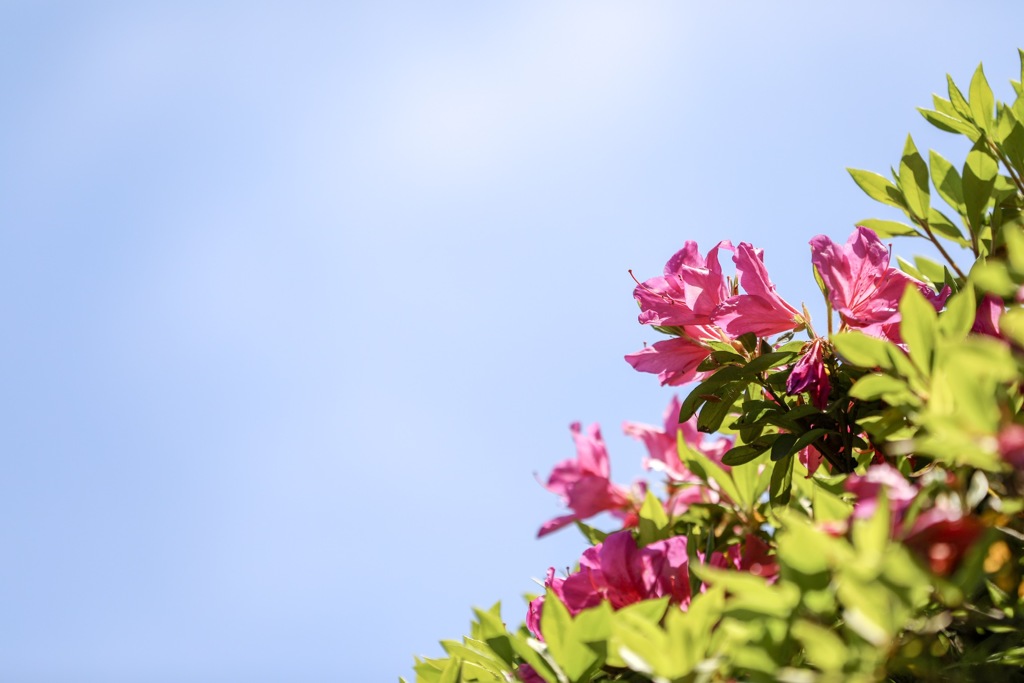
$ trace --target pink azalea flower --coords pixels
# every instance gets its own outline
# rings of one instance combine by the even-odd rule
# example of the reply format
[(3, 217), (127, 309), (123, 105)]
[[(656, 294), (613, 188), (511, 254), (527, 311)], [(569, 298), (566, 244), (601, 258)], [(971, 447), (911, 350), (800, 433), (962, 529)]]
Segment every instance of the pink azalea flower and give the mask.
[(729, 341), (736, 336), (750, 332), (763, 337), (801, 327), (804, 323), (800, 313), (777, 294), (763, 263), (763, 252), (747, 243), (740, 244), (733, 258), (744, 293), (731, 296), (728, 278), (723, 274), (718, 259), (718, 249), (734, 249), (729, 242), (723, 241), (709, 251), (707, 257), (701, 257), (696, 242), (688, 242), (665, 266), (665, 275), (647, 280), (635, 287), (634, 296), (642, 309), (638, 320), (643, 324), (682, 328), (680, 336), (656, 343), (625, 357), (636, 370), (658, 374), (662, 385), (680, 385), (703, 378), (696, 368), (711, 354), (707, 341)]
[(813, 405), (822, 411), (826, 408), (831, 388), (829, 377), (823, 359), (823, 339), (815, 338), (809, 345), (804, 347), (805, 353), (794, 366), (787, 382), (786, 389), (788, 394), (795, 395), (806, 391), (810, 394)]
[(662, 428), (647, 424), (628, 422), (623, 423), (624, 433), (641, 441), (647, 449), (649, 456), (643, 459), (643, 465), (646, 469), (664, 471), (672, 480), (680, 482), (695, 482), (699, 480), (683, 466), (678, 453), (677, 435), (682, 433), (683, 441), (717, 462), (721, 460), (722, 455), (732, 447), (732, 441), (725, 437), (706, 441), (697, 428), (697, 421), (695, 416), (682, 423), (678, 421), (680, 406), (679, 397), (673, 396), (664, 414)]
[(664, 276), (652, 278), (638, 285), (634, 291), (634, 296), (641, 308), (639, 323), (663, 326), (684, 326), (709, 324), (714, 310), (729, 294), (728, 284), (718, 260), (719, 248), (733, 249), (729, 241), (722, 241), (710, 250), (706, 258), (701, 256), (696, 242), (688, 239), (683, 249), (676, 253), (667, 263), (664, 270)]
[(938, 295), (930, 286), (889, 265), (890, 259), (889, 251), (873, 231), (863, 227), (857, 227), (845, 245), (839, 245), (823, 234), (811, 239), (812, 261), (827, 289), (829, 301), (848, 327), (860, 329), (865, 333), (899, 342), (899, 302), (908, 284), (917, 287), (937, 309), (941, 308), (950, 293), (948, 286)]
[[(575, 615), (606, 600), (616, 609), (648, 599), (669, 596), (671, 602), (684, 608), (690, 603), (690, 587), (686, 536), (677, 536), (639, 548), (629, 531), (621, 531), (610, 535), (601, 543), (586, 550), (581, 557), (578, 570), (563, 579), (554, 577), (554, 569), (549, 569), (545, 584), (565, 605), (571, 614)], [(536, 637), (543, 639), (540, 627), (544, 596), (540, 596), (529, 604), (526, 625)]]
[(580, 423), (572, 423), (571, 428), (577, 452), (576, 459), (568, 459), (556, 465), (549, 477), (546, 488), (560, 497), (573, 512), (544, 523), (537, 534), (541, 537), (572, 523), (606, 511), (621, 513), (633, 505), (628, 490), (611, 482), (607, 449), (597, 425), (591, 425), (586, 434), (582, 433)]
[(768, 275), (763, 259), (763, 250), (744, 242), (739, 245), (733, 259), (736, 265), (740, 285), (745, 293), (733, 296), (720, 304), (712, 316), (713, 321), (733, 337), (749, 333), (764, 337), (801, 328), (805, 322), (800, 312), (779, 296)]
[(711, 353), (711, 349), (693, 338), (681, 337), (675, 337), (657, 342), (638, 351), (625, 356), (626, 361), (635, 369), (639, 371), (658, 374), (661, 385), (677, 386), (699, 379), (702, 374), (697, 372), (698, 367)]

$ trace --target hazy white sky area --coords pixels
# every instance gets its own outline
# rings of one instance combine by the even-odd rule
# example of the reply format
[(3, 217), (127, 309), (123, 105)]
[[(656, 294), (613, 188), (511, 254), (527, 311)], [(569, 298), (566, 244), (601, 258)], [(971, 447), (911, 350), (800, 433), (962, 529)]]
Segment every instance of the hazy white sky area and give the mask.
[[(536, 481), (573, 452), (569, 422), (602, 423), (617, 482), (641, 477), (642, 446), (621, 435), (621, 421), (658, 422), (672, 392), (630, 369), (622, 356), (659, 337), (637, 323), (629, 269), (650, 278), (688, 238), (706, 248), (723, 238), (764, 246), (768, 269), (786, 299), (823, 311), (811, 274), (807, 241), (819, 232), (844, 240), (858, 219), (894, 217), (862, 195), (844, 170), (848, 165), (883, 172), (898, 161), (907, 134), (952, 158), (964, 151), (955, 138), (932, 130), (914, 109), (944, 90), (947, 71), (965, 86), (979, 61), (1002, 98), (1019, 74), (1021, 3), (993, 1), (968, 12), (953, 2), (607, 3), (9, 3), (0, 8), (0, 358), (3, 461), (0, 494), (0, 681), (99, 683), (392, 681), (410, 672), (414, 654), (439, 655), (437, 640), (465, 634), (473, 606), (502, 601), (506, 622), (519, 623), (534, 577), (572, 564), (585, 545), (571, 528), (538, 542), (536, 528), (563, 509)], [(911, 256), (916, 245), (896, 242), (894, 251)]]

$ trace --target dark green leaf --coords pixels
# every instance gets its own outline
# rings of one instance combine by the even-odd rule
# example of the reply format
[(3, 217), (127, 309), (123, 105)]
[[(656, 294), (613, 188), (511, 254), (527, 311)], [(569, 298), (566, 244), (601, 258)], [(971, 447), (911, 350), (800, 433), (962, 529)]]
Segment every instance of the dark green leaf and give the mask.
[(769, 493), (770, 501), (773, 506), (779, 506), (786, 505), (789, 501), (791, 496), (793, 463), (794, 459), (792, 455), (788, 455), (776, 463), (773, 468), (769, 488)]
[(742, 465), (754, 460), (767, 450), (770, 444), (758, 441), (752, 444), (743, 445), (734, 447), (725, 453), (722, 458), (722, 463), (731, 467)]
[(773, 444), (770, 457), (772, 461), (778, 461), (787, 456), (792, 454), (794, 446), (798, 438), (797, 434), (787, 433), (783, 433), (778, 435)]

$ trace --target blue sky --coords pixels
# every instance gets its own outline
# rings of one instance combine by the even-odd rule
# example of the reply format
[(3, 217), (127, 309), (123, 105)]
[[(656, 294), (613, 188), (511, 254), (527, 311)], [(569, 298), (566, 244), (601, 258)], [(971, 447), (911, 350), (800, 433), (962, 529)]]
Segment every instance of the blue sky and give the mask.
[(765, 248), (767, 264), (783, 296), (819, 311), (805, 243), (816, 233), (844, 239), (857, 219), (886, 215), (852, 185), (845, 166), (883, 171), (897, 161), (906, 135), (953, 158), (963, 150), (952, 137), (933, 132), (914, 110), (943, 88), (946, 71), (965, 84), (980, 60), (1001, 97), (1018, 73), (1021, 8), (1014, 2), (989, 2), (965, 14), (961, 3), (864, 3), (843, 8), (824, 3), (473, 3), (135, 4), (54, 2), (0, 6), (0, 282), (3, 466), (0, 487), (0, 681), (391, 681), (410, 670), (413, 654), (438, 654), (437, 639), (462, 636), (474, 606), (502, 600), (507, 621), (520, 622), (533, 578), (573, 562), (584, 546), (571, 529), (537, 542), (536, 528), (562, 509), (534, 480), (573, 452), (569, 422), (602, 423), (618, 481), (636, 478), (643, 449), (620, 434), (622, 420), (657, 422), (671, 393), (621, 360), (656, 335), (636, 324), (628, 269), (650, 277), (686, 239), (749, 241)]

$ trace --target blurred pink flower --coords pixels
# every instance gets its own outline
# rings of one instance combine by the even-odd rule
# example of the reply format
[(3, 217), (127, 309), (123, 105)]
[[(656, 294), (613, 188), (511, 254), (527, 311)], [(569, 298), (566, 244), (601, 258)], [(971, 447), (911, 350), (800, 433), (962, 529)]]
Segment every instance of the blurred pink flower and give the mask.
[(897, 469), (886, 463), (870, 465), (864, 475), (850, 474), (845, 483), (845, 488), (857, 497), (854, 505), (853, 518), (860, 519), (873, 516), (877, 510), (879, 494), (884, 490), (893, 514), (893, 525), (894, 529), (902, 520), (903, 515), (919, 491), (917, 487), (909, 482)]
[(560, 496), (573, 513), (555, 518), (543, 524), (537, 535), (541, 537), (572, 523), (606, 511), (623, 513), (633, 505), (628, 490), (610, 481), (610, 470), (607, 450), (597, 425), (591, 425), (585, 435), (582, 431), (580, 423), (572, 423), (571, 428), (577, 451), (576, 458), (565, 460), (555, 466), (544, 487)]
[(977, 517), (964, 515), (947, 504), (939, 504), (919, 515), (903, 540), (904, 544), (919, 555), (928, 565), (932, 572), (941, 576), (946, 576), (955, 571), (966, 553), (984, 531), (984, 526)]
[(724, 437), (706, 440), (697, 428), (697, 420), (695, 416), (680, 424), (678, 419), (681, 404), (677, 396), (673, 396), (664, 412), (663, 427), (626, 421), (622, 424), (624, 433), (642, 442), (648, 450), (648, 457), (644, 458), (642, 463), (645, 468), (650, 470), (663, 471), (673, 480), (681, 482), (693, 482), (700, 481), (683, 465), (679, 456), (677, 438), (681, 433), (683, 441), (693, 448), (700, 451), (716, 462), (720, 462), (722, 455), (732, 447), (732, 441)]

